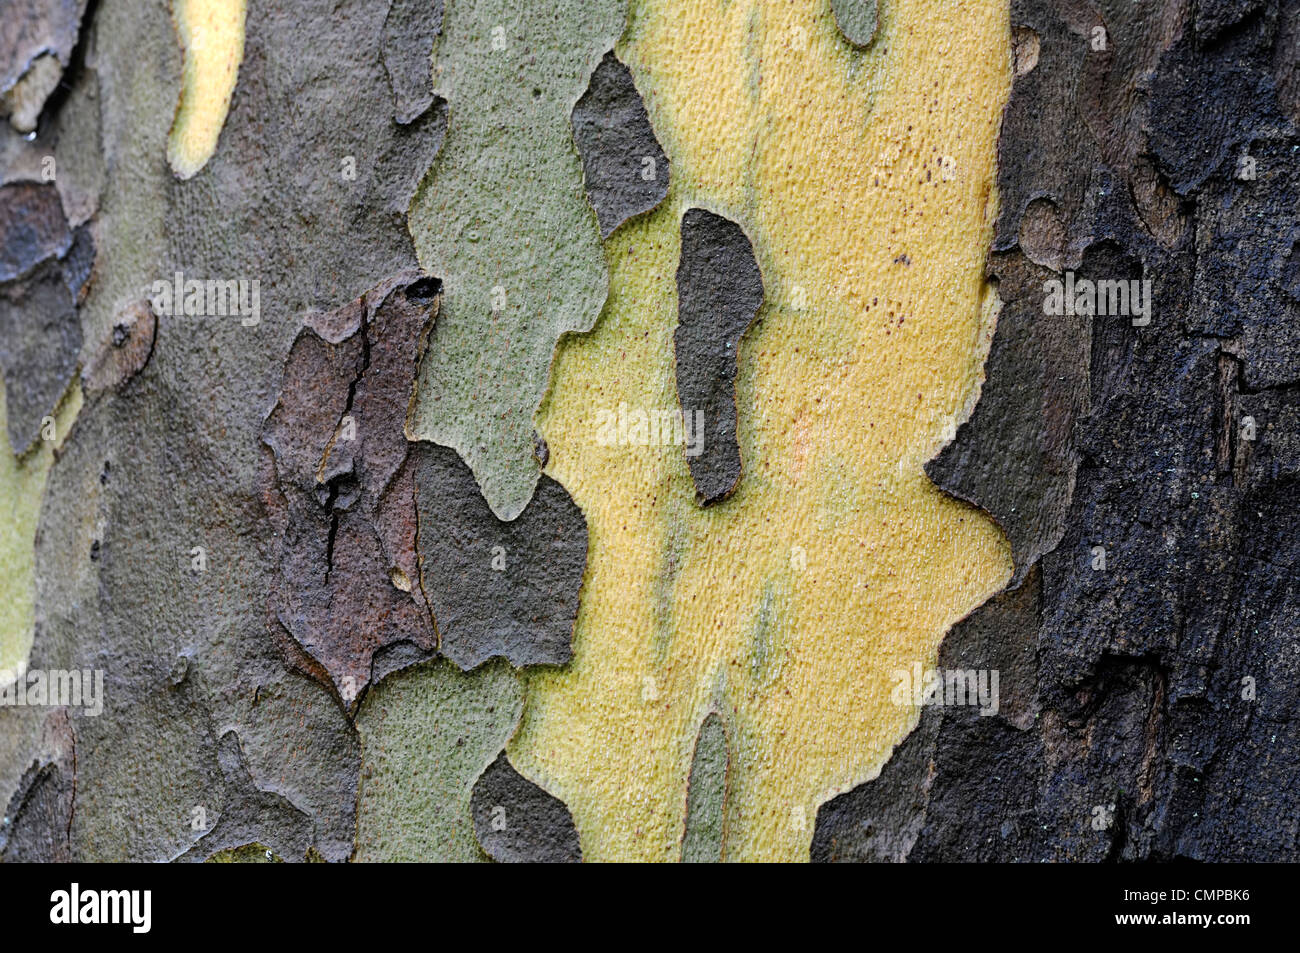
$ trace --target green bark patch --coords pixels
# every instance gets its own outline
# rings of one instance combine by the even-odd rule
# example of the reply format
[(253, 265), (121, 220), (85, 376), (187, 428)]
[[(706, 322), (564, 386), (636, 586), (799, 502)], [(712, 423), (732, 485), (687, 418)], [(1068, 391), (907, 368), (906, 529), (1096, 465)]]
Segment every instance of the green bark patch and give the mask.
[(468, 862), (485, 860), (477, 841), (470, 807), (475, 781), (496, 758), (515, 729), (523, 709), (523, 689), (519, 679), (506, 663), (497, 660), (465, 674), (442, 659), (406, 670), (383, 681), (367, 697), (356, 719), (363, 746), (363, 767), (359, 798), (356, 861), (439, 861)]
[(832, 0), (832, 9), (838, 26), (841, 32), (850, 43), (860, 48), (870, 45), (878, 29), (878, 0)]
[(531, 498), (541, 472), (534, 450), (533, 417), (548, 386), (552, 357), (560, 335), (593, 327), (608, 291), (608, 276), (597, 220), (586, 198), (581, 167), (570, 129), (570, 115), (594, 68), (622, 30), (626, 9), (618, 0), (563, 0), (540, 14), (504, 0), (449, 4), (435, 54), (435, 92), (448, 101), (448, 137), (410, 210), (410, 225), (421, 267), (445, 281), (444, 309), (421, 364), (417, 398), (408, 422), (409, 436), (454, 448), (469, 465), (492, 511), (504, 521), (517, 518)]
[(687, 800), (687, 811), (682, 848), (682, 861), (688, 863), (707, 863), (720, 861), (723, 856), (725, 833), (725, 815), (729, 758), (727, 732), (721, 718), (716, 712), (711, 712), (701, 724), (691, 768)]

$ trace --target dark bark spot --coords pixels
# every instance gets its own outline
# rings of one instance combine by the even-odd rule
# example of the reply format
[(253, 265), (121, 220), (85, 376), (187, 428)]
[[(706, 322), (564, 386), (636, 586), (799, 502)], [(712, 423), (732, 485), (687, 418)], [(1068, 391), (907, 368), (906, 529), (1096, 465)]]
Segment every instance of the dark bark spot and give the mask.
[(626, 220), (657, 207), (667, 194), (669, 179), (669, 162), (653, 132), (646, 109), (629, 71), (611, 52), (607, 53), (592, 74), (588, 88), (574, 106), (571, 118), (574, 139), (581, 156), (588, 198), (596, 212), (602, 236), (606, 238)]
[(762, 305), (764, 293), (761, 275), (749, 240), (737, 224), (704, 209), (688, 209), (681, 223), (681, 259), (676, 275), (680, 319), (674, 337), (677, 390), (685, 429), (690, 433), (702, 414), (703, 447), (686, 447), (688, 463), (700, 504), (705, 506), (724, 500), (735, 490), (741, 475), (742, 464), (738, 440), (735, 383), (740, 342)]
[(475, 784), (471, 804), (476, 836), (484, 851), (496, 861), (506, 863), (551, 863), (580, 862), (581, 852), (578, 837), (570, 812), (564, 803), (518, 773), (503, 752), (483, 773)]
[[(397, 643), (410, 643), (420, 659), (430, 657), (436, 646), (436, 633), (422, 589), (408, 580), (418, 580), (413, 472), (402, 426), (410, 396), (421, 342), (435, 319), (438, 297), (424, 294), (435, 287), (415, 274), (396, 276), (335, 313), (312, 316), (312, 326), (302, 329), (289, 355), (279, 401), (267, 420), (262, 439), (275, 455), (276, 485), (266, 497), (281, 538), (280, 570), (272, 597), (272, 615), (314, 664), (304, 665), (297, 651), (289, 657), (314, 678), (323, 674), (351, 712), (371, 680), (375, 653)], [(315, 329), (322, 328), (332, 335), (355, 328), (332, 344)]]
[(571, 641), (587, 554), (588, 537), (584, 516), (560, 484), (543, 474), (531, 502), (515, 521), (498, 520), (477, 490), (473, 474), (453, 449), (421, 443), (415, 481), (418, 488), (420, 557), (423, 587), (437, 621), (441, 652), (462, 669), (470, 670), (493, 656), (502, 656), (516, 666), (567, 663), (572, 656)]

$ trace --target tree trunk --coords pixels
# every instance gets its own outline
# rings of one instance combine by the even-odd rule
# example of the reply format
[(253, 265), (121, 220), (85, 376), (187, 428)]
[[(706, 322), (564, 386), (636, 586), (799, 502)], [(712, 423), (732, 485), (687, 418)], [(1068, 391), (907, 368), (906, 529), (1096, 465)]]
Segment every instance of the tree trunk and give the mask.
[(0, 448), (0, 860), (1296, 860), (1300, 735), (1295, 643), (1300, 591), (1300, 2), (1296, 0), (989, 0), (959, 8), (929, 0), (559, 0), (534, 9), (499, 0), (301, 0), (291, 11), (238, 0), (14, 0), (0, 32), (0, 412), (7, 446)]

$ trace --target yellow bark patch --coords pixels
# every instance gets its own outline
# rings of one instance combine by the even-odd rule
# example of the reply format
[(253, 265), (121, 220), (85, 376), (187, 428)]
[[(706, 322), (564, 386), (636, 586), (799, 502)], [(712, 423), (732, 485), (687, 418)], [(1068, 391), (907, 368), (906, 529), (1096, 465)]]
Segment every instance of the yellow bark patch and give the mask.
[(74, 381), (52, 415), (43, 422), (41, 435), (21, 458), (16, 458), (9, 443), (5, 389), (0, 381), (0, 686), (4, 681), (4, 673), (13, 671), (19, 663), (27, 661), (33, 640), (35, 583), (35, 536), (44, 493), (56, 449), (61, 447), (82, 405), (83, 397), (79, 380)]
[[(996, 296), (983, 277), (994, 220), (996, 138), (1010, 83), (1008, 9), (1000, 0), (896, 0), (882, 4), (880, 31), (868, 52), (853, 51), (836, 30), (827, 0), (633, 0), (629, 31), (620, 45), (673, 165), (670, 196), (655, 213), (624, 226), (608, 245), (612, 292), (595, 332), (565, 340), (539, 422), (550, 449), (550, 471), (583, 507), (590, 531), (589, 564), (568, 668), (531, 674), (525, 719), (509, 750), (515, 766), (569, 804), (588, 860), (679, 859), (690, 767), (699, 726), (712, 709), (726, 722), (730, 751), (723, 857), (734, 860), (807, 859), (818, 806), (875, 775), (919, 717), (916, 707), (891, 702), (896, 671), (934, 663), (943, 634), (1011, 578), (1010, 548), (992, 521), (936, 490), (921, 470), (974, 405), (995, 317)], [(669, 410), (677, 406), (673, 359), (680, 218), (693, 205), (738, 221), (752, 239), (768, 300), (741, 347), (737, 394), (744, 473), (735, 497), (707, 510), (698, 508), (681, 446), (602, 445), (595, 424), (600, 410)]]
[(203, 167), (215, 151), (230, 104), (243, 54), (246, 0), (174, 0), (174, 20), (184, 53), (181, 92), (168, 143), (168, 160), (175, 174), (182, 179), (189, 179)]

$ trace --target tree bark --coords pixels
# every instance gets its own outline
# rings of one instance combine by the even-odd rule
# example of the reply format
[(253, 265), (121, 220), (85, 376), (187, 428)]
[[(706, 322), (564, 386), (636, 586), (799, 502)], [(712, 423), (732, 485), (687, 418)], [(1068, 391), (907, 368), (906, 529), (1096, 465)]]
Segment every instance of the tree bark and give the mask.
[[(594, 528), (537, 429), (565, 342), (608, 320), (621, 287), (612, 244), (677, 200), (668, 176), (693, 175), (661, 126), (649, 76), (617, 58), (623, 3), (561, 3), (516, 78), (530, 90), (498, 155), (464, 145), (490, 133), (501, 86), (487, 70), (498, 35), (451, 0), (301, 0), (290, 14), (248, 3), (229, 110), (186, 87), (185, 61), (203, 50), (166, 0), (17, 0), (0, 34), (0, 358), (7, 439), (0, 500), (14, 515), (0, 543), (0, 670), (88, 675), (86, 698), (0, 705), (0, 860), (577, 860), (584, 856), (583, 810), (547, 788), (519, 738), (530, 701), (575, 664), (586, 599), (602, 585)], [(865, 782), (812, 805), (811, 860), (1300, 860), (1300, 676), (1295, 648), (1300, 589), (1300, 0), (1010, 0), (1012, 86), (997, 145), (997, 216), (985, 271), (1002, 303), (977, 405), (925, 473), (1007, 537), (1010, 584), (946, 633), (936, 669), (998, 674), (997, 712), (925, 702)], [(671, 354), (681, 410), (709, 406), (708, 454), (682, 460), (671, 493), (721, 522), (763, 468), (749, 436), (749, 320), (788, 320), (767, 247), (747, 239), (755, 209), (685, 212), (718, 226), (691, 238), (676, 284), (693, 345)], [(751, 726), (715, 698), (675, 753), (687, 782), (672, 850), (688, 861), (739, 857), (735, 775)], [(815, 40), (846, 56), (886, 56), (897, 35), (890, 3), (815, 2), (807, 17)], [(1120, 314), (1044, 313), (1050, 283), (1150, 282), (1144, 305)], [(763, 588), (750, 667), (790, 647), (776, 641), (783, 589)], [(173, 142), (194, 112), (218, 117), (210, 157), (179, 167)], [(664, 584), (641, 601), (670, 604), (682, 520), (661, 539)], [(556, 307), (533, 312), (512, 297), (521, 284)], [(593, 702), (592, 720), (621, 719)]]

